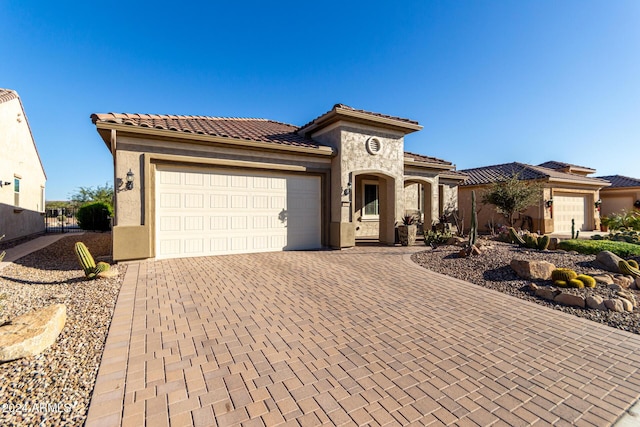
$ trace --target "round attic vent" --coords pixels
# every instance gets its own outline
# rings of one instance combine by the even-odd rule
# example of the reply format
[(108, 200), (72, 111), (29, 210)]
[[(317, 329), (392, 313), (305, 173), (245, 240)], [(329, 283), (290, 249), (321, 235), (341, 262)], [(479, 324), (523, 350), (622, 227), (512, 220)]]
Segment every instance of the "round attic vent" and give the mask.
[(372, 137), (367, 140), (366, 144), (366, 148), (369, 153), (373, 155), (378, 154), (380, 151), (382, 147), (382, 143), (381, 142), (378, 138)]

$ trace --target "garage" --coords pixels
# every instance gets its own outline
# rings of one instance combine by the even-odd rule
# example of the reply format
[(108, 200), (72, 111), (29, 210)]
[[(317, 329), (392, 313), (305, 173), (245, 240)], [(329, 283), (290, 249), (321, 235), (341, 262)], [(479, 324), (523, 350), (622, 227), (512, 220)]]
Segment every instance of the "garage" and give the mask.
[(553, 201), (554, 232), (571, 232), (572, 226), (572, 219), (575, 219), (575, 231), (588, 230), (587, 195), (554, 194)]
[(156, 172), (156, 214), (156, 258), (171, 258), (293, 250), (317, 249), (321, 247), (321, 185), (319, 176), (213, 168), (208, 169), (162, 166), (158, 165)]

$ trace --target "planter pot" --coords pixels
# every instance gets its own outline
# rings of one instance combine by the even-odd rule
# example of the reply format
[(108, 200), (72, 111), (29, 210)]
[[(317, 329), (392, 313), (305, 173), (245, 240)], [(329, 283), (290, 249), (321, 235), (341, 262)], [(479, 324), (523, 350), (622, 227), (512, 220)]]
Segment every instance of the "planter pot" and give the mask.
[(414, 245), (416, 240), (417, 228), (415, 224), (411, 225), (399, 225), (397, 229), (398, 229), (398, 233), (400, 244), (403, 246), (409, 246)]

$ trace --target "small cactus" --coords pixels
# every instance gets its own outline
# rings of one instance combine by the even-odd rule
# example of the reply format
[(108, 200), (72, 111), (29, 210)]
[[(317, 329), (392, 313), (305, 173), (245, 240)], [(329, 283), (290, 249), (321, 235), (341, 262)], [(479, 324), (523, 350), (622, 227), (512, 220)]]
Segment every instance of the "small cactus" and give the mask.
[(567, 281), (561, 280), (555, 280), (554, 279), (553, 284), (558, 287), (564, 288), (568, 286)]
[(577, 273), (573, 270), (565, 268), (558, 268), (553, 270), (551, 276), (553, 281), (563, 281), (568, 283), (571, 280), (577, 278)]
[(75, 251), (86, 278), (91, 279), (95, 279), (100, 273), (104, 272), (109, 271), (110, 265), (104, 262), (100, 262), (96, 265), (95, 261), (91, 255), (87, 247), (81, 242), (77, 242), (75, 245)]
[(576, 278), (577, 279), (572, 279), (567, 282), (568, 286), (569, 287), (574, 288), (578, 288), (580, 289), (585, 287), (584, 283)]
[[(4, 252), (0, 253), (0, 261), (1, 263), (6, 255), (6, 251), (2, 251)], [(6, 235), (2, 235), (1, 237), (0, 235), (0, 240), (4, 238), (5, 236)]]
[(576, 277), (576, 280), (578, 280), (582, 282), (584, 286), (584, 287), (591, 288), (595, 288), (596, 286), (596, 280), (591, 276), (583, 274), (581, 274)]
[(538, 239), (538, 244), (537, 249), (542, 250), (547, 250), (549, 246), (550, 241), (550, 237), (547, 235), (543, 235), (545, 236), (540, 236)]
[(528, 248), (532, 249), (536, 249), (538, 246), (538, 238), (534, 235), (530, 233), (528, 233), (524, 235), (525, 246)]
[(630, 266), (634, 268), (639, 269), (640, 267), (637, 261), (631, 259), (626, 262), (630, 265)]
[(621, 273), (627, 275), (631, 276), (635, 278), (640, 278), (640, 269), (632, 267), (627, 261), (623, 260), (621, 260), (618, 264)]
[(477, 224), (476, 200), (475, 190), (472, 190), (471, 195), (471, 226), (469, 234), (469, 247), (471, 248), (476, 244), (478, 235)]
[(523, 246), (525, 245), (525, 241), (524, 240), (513, 227), (509, 227), (509, 235), (512, 242), (515, 243), (520, 244), (518, 245)]
[(578, 239), (579, 235), (579, 229), (577, 232), (575, 229), (575, 219), (572, 218), (571, 223), (571, 239)]

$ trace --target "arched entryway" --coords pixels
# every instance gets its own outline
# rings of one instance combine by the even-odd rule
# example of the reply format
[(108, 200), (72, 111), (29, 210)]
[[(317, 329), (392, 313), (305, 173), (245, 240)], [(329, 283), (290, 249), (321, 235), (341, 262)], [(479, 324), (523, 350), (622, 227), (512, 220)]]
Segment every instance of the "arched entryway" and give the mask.
[(426, 179), (422, 179), (414, 177), (404, 179), (404, 203), (405, 215), (414, 215), (423, 225), (425, 229), (430, 229), (432, 225), (438, 220), (438, 208), (437, 199), (434, 201), (433, 183)]
[(355, 225), (355, 236), (357, 242), (377, 242), (391, 245), (395, 244), (396, 200), (396, 178), (379, 171), (360, 171), (352, 173), (352, 219)]

